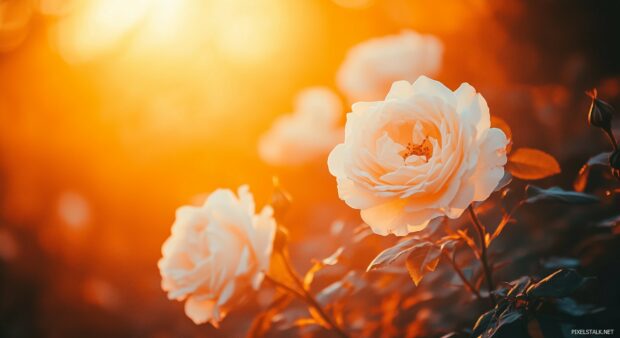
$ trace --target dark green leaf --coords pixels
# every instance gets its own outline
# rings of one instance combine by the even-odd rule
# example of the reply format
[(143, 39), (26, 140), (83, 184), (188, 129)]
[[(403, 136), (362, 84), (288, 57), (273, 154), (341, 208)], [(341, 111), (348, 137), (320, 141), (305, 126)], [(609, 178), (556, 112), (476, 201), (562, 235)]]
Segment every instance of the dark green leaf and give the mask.
[(599, 165), (604, 166), (608, 166), (609, 164), (609, 158), (611, 154), (611, 152), (604, 152), (590, 158), (587, 162), (586, 164), (590, 166)]
[(531, 286), (527, 291), (527, 295), (531, 297), (550, 297), (554, 298), (565, 297), (571, 294), (584, 284), (587, 279), (579, 275), (576, 271), (569, 269), (562, 269), (557, 271)]
[(526, 193), (528, 197), (525, 201), (527, 203), (535, 203), (541, 201), (552, 201), (571, 204), (589, 204), (598, 202), (600, 199), (596, 196), (584, 193), (573, 191), (567, 191), (557, 187), (546, 189), (531, 185), (526, 186)]
[(619, 225), (620, 225), (620, 215), (618, 215), (613, 217), (612, 217), (598, 223), (598, 226), (606, 228), (613, 228)]
[(473, 328), (472, 337), (479, 337), (490, 328), (494, 326), (495, 322), (496, 309), (492, 309), (479, 317)]
[(574, 189), (579, 192), (584, 191), (586, 187), (590, 171), (592, 167), (597, 165), (604, 166), (609, 166), (609, 160), (610, 152), (604, 152), (592, 157), (584, 164), (580, 170), (578, 175), (573, 185)]
[(498, 323), (498, 327), (500, 327), (504, 325), (512, 323), (521, 318), (523, 315), (520, 311), (514, 310), (506, 310), (500, 317)]
[(522, 312), (518, 310), (512, 309), (506, 309), (499, 317), (496, 322), (494, 327), (484, 332), (482, 335), (483, 338), (490, 337), (498, 338), (509, 337), (519, 337), (523, 336), (524, 327), (518, 324), (523, 321), (524, 317)]
[(531, 279), (529, 277), (525, 276), (524, 276), (510, 283), (511, 286), (512, 284), (512, 288), (508, 291), (507, 296), (513, 298), (515, 298), (523, 293), (531, 283)]
[(602, 311), (604, 309), (594, 305), (588, 304), (581, 304), (577, 303), (574, 299), (566, 297), (567, 298), (560, 298), (555, 301), (555, 304), (558, 310), (571, 316), (577, 317)]
[(577, 268), (580, 266), (580, 262), (578, 259), (565, 257), (552, 257), (542, 262), (543, 267), (547, 269), (554, 269), (552, 270), (563, 268)]

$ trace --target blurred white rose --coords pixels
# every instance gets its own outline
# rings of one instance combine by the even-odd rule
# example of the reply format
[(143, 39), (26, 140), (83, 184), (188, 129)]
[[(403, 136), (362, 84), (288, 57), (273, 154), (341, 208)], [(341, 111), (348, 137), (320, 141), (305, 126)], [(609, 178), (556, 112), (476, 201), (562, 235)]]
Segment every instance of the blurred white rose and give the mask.
[(439, 71), (442, 62), (443, 46), (439, 39), (431, 35), (423, 35), (413, 31), (407, 30), (399, 34), (371, 39), (355, 46), (349, 51), (337, 74), (337, 83), (341, 91), (345, 93), (351, 102), (380, 100), (384, 97), (392, 83), (399, 80), (413, 81), (422, 75), (433, 76)]
[(503, 176), (508, 141), (502, 130), (490, 127), (489, 109), (485, 100), (466, 82), (453, 92), (441, 83), (422, 76), (412, 84), (405, 81), (395, 82), (384, 101), (359, 103), (353, 105), (353, 112), (348, 114), (345, 129), (345, 141), (334, 148), (328, 158), (329, 172), (337, 178), (339, 195), (350, 207), (361, 210), (361, 217), (378, 234), (385, 235), (390, 234), (403, 235), (424, 229), (432, 218), (443, 216), (458, 218), (470, 203), (487, 199)]
[(296, 99), (295, 108), (292, 114), (279, 117), (274, 123), (271, 129), (262, 136), (259, 142), (259, 154), (262, 160), (273, 165), (296, 165), (308, 162), (328, 153), (333, 146), (342, 140), (343, 130), (338, 125), (342, 111), (342, 104), (337, 95), (327, 88), (319, 87), (313, 87), (299, 93)]
[(91, 208), (87, 199), (82, 195), (76, 192), (68, 191), (64, 191), (60, 196), (58, 200), (58, 205), (57, 207), (59, 215), (65, 224), (76, 229), (86, 226), (91, 221)]
[(253, 196), (246, 185), (238, 188), (238, 198), (231, 190), (221, 189), (214, 191), (201, 207), (185, 206), (178, 209), (171, 236), (167, 239), (162, 248), (163, 256), (158, 264), (162, 279), (162, 287), (170, 299), (185, 300), (185, 313), (197, 324), (209, 322), (216, 326), (249, 289), (258, 289), (269, 266), (276, 226), (271, 207), (267, 205), (260, 213), (256, 214)]
[(7, 229), (0, 228), (0, 260), (10, 261), (14, 259), (19, 255), (20, 249), (18, 243), (13, 235)]

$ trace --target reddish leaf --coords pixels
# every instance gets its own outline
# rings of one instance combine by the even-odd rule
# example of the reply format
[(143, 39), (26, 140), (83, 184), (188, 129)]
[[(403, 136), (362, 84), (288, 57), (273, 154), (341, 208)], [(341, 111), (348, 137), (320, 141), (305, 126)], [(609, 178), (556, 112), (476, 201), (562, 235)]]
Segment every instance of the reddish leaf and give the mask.
[(536, 180), (541, 179), (560, 173), (561, 171), (559, 164), (553, 156), (540, 150), (529, 148), (519, 148), (509, 156), (507, 167), (508, 171), (515, 177), (526, 180)]

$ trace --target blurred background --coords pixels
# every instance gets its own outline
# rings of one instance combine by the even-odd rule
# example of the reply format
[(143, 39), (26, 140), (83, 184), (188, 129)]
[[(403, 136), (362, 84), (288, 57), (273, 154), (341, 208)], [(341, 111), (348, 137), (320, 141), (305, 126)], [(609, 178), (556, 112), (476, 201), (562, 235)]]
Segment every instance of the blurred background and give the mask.
[[(600, 97), (617, 106), (620, 92), (620, 5), (617, 1), (557, 0), (529, 1), (443, 0), (0, 0), (0, 337), (213, 337), (242, 336), (260, 307), (252, 306), (231, 314), (219, 331), (207, 325), (196, 326), (184, 315), (181, 303), (168, 301), (162, 289), (156, 263), (178, 206), (197, 202), (214, 189), (250, 185), (259, 206), (269, 202), (274, 174), (295, 198), (287, 220), (293, 242), (305, 242), (293, 253), (299, 268), (308, 267), (311, 257), (324, 257), (339, 245), (327, 235), (335, 219), (351, 227), (360, 223), (357, 213), (338, 201), (335, 180), (327, 173), (326, 156), (310, 163), (292, 166), (270, 166), (258, 156), (257, 141), (278, 116), (293, 111), (293, 98), (303, 88), (320, 85), (336, 90), (335, 76), (349, 49), (362, 41), (410, 29), (437, 37), (445, 46), (441, 69), (435, 77), (452, 88), (468, 81), (488, 99), (492, 114), (502, 117), (511, 125), (516, 146), (536, 146), (557, 156), (565, 172), (550, 183), (571, 182), (582, 162), (607, 146), (603, 135), (587, 128), (586, 117), (589, 101), (583, 91), (596, 86)], [(345, 111), (351, 106), (342, 95)]]

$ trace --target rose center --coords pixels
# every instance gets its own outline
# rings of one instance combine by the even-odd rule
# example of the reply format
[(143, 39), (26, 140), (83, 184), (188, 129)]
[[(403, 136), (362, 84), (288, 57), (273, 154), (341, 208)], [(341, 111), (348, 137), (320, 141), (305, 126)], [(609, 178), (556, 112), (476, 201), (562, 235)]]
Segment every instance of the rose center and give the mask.
[(408, 142), (406, 149), (399, 154), (404, 158), (402, 159), (407, 159), (410, 155), (424, 156), (426, 161), (431, 157), (433, 151), (433, 147), (432, 143), (428, 139), (428, 137), (425, 137), (420, 144), (413, 144), (412, 142)]

